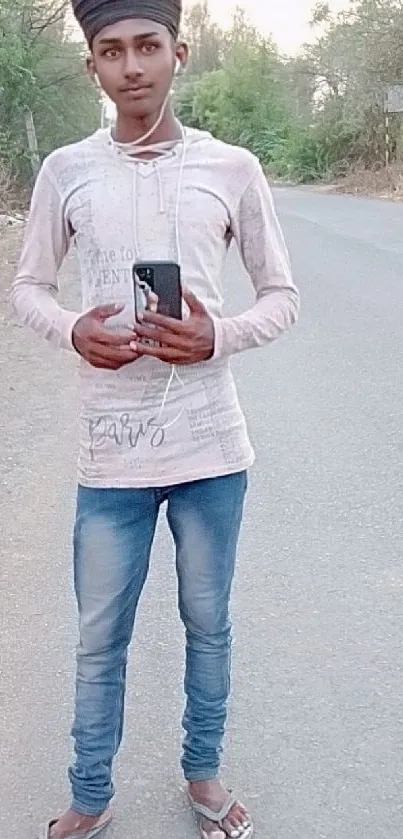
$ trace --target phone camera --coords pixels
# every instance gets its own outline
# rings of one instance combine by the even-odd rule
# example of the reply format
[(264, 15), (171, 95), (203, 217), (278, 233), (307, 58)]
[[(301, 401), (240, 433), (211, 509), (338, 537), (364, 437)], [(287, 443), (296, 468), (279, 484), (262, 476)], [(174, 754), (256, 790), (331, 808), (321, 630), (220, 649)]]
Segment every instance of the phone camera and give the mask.
[(152, 268), (143, 266), (144, 267), (138, 267), (136, 271), (136, 273), (140, 281), (151, 282), (154, 276), (154, 272)]

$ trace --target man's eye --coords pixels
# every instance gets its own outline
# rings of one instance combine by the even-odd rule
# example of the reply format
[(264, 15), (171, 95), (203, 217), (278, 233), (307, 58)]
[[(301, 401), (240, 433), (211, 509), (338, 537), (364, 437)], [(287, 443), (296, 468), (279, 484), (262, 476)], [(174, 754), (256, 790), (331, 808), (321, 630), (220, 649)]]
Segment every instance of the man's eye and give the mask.
[(119, 50), (116, 48), (111, 48), (107, 50), (106, 50), (104, 54), (105, 57), (115, 59), (113, 58), (117, 58), (119, 54)]
[(157, 49), (157, 45), (149, 43), (144, 43), (141, 48), (142, 52), (146, 55), (150, 55), (154, 53)]

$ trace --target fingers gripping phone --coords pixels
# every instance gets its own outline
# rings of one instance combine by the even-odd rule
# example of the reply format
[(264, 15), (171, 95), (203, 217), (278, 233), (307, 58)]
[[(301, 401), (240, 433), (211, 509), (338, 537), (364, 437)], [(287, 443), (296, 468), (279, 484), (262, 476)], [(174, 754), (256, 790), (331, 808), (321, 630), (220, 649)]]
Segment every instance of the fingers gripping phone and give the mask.
[(182, 291), (179, 265), (172, 262), (157, 261), (136, 263), (133, 268), (135, 319), (139, 323), (139, 315), (145, 311), (155, 312), (176, 319), (182, 320)]

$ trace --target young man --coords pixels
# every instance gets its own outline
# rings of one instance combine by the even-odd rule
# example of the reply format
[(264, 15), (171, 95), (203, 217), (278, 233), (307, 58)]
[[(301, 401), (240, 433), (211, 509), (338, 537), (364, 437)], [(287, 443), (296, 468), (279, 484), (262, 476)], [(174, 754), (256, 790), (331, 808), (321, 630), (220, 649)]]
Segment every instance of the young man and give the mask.
[[(186, 630), (186, 658), (183, 767), (191, 803), (200, 817), (200, 830), (205, 839), (250, 838), (254, 827), (244, 807), (224, 789), (218, 778), (229, 688), (230, 646), (229, 600), (247, 478), (253, 455), (229, 366), (232, 354), (271, 343), (295, 322), (298, 310), (298, 293), (292, 281), (288, 257), (267, 182), (257, 161), (248, 151), (223, 144), (206, 133), (183, 129), (174, 116), (169, 94), (176, 65), (186, 65), (187, 47), (178, 41), (181, 8), (179, 0), (77, 0), (72, 5), (92, 50), (88, 69), (117, 107), (117, 123), (111, 132), (102, 130), (75, 145), (57, 150), (45, 161), (34, 191), (25, 244), (12, 296), (15, 311), (25, 323), (58, 347), (70, 349), (81, 357), (82, 396), (78, 494), (74, 544), (75, 587), (80, 615), (74, 732), (76, 759), (69, 772), (72, 789), (71, 809), (45, 828), (46, 839), (87, 839), (96, 835), (110, 820), (109, 802), (113, 796), (112, 765), (122, 737), (126, 663), (136, 609), (147, 574), (150, 551), (160, 506), (167, 501), (167, 516), (176, 546), (180, 614)], [(184, 294), (184, 320), (177, 322), (150, 311), (136, 324), (133, 313), (133, 265), (140, 260), (168, 260), (180, 265)], [(223, 317), (222, 268), (231, 239), (235, 239), (256, 291), (256, 305), (237, 317)], [(80, 264), (84, 314), (65, 310), (57, 303), (57, 273), (73, 238)]]

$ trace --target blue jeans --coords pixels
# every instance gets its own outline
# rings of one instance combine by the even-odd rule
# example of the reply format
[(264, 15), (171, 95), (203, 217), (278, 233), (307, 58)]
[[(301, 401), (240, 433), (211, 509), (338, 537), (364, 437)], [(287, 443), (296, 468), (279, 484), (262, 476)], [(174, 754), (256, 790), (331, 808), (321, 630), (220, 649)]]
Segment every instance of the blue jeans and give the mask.
[(161, 489), (103, 489), (79, 487), (74, 542), (75, 585), (79, 614), (75, 719), (72, 732), (75, 743), (76, 760), (69, 770), (74, 810), (81, 814), (98, 815), (104, 811), (113, 795), (112, 764), (122, 738), (128, 645), (131, 640), (137, 605), (147, 576), (150, 554), (160, 506), (166, 500), (168, 522), (175, 541), (180, 613), (186, 632), (186, 659), (185, 690), (187, 699), (183, 720), (185, 732), (182, 765), (186, 779), (192, 781), (212, 779), (218, 775), (230, 682), (231, 629), (229, 615), (229, 601), (247, 481), (246, 472), (199, 481)]

